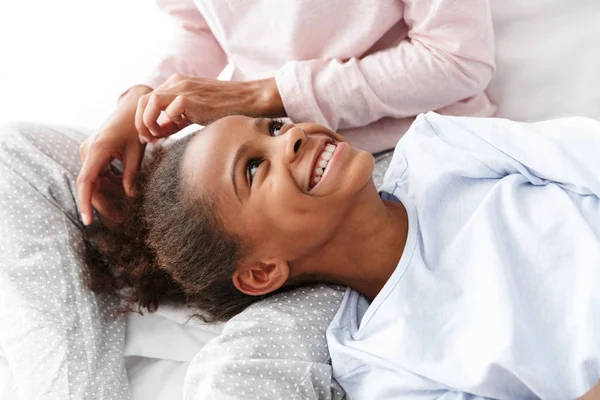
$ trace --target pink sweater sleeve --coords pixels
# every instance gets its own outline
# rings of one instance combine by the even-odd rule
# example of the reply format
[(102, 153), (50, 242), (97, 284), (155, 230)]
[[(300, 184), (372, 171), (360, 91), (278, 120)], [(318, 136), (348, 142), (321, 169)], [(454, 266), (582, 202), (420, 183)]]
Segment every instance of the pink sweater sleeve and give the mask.
[(177, 73), (187, 75), (216, 78), (226, 65), (227, 61), (226, 55), (212, 33), (203, 17), (192, 0), (158, 0), (159, 7), (177, 21), (180, 29), (170, 42), (158, 62), (146, 77), (137, 83), (146, 85), (154, 89), (161, 84), (172, 75)]
[(338, 60), (317, 60), (288, 62), (274, 75), (288, 116), (296, 121), (314, 121), (325, 125), (334, 130), (362, 126), (385, 117), (401, 118), (415, 116), (422, 112), (438, 109), (482, 92), (488, 84), (495, 69), (492, 21), (488, 0), (404, 0), (404, 18), (409, 28), (408, 37), (394, 47), (368, 55), (361, 59), (353, 58), (345, 62)]

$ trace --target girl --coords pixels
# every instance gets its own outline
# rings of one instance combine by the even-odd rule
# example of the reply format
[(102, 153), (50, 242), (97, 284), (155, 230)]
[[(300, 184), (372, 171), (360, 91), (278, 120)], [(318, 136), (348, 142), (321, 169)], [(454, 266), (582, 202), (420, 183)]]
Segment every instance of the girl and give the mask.
[(488, 398), (574, 398), (587, 392), (600, 377), (599, 311), (600, 261), (600, 182), (595, 154), (600, 144), (600, 124), (589, 119), (575, 118), (530, 124), (494, 119), (446, 117), (431, 113), (421, 115), (398, 145), (379, 194), (372, 181), (373, 155), (353, 147), (338, 134), (314, 123), (284, 124), (276, 120), (231, 116), (212, 123), (199, 134), (191, 135), (160, 151), (138, 182), (139, 197), (130, 204), (124, 231), (112, 237), (90, 230), (90, 255), (108, 257), (98, 267), (118, 266), (103, 283), (105, 289), (124, 287), (123, 281), (131, 283), (130, 303), (153, 308), (165, 297), (173, 295), (202, 310), (202, 317), (211, 321), (228, 319), (256, 300), (294, 286), (318, 281), (345, 285), (349, 288), (327, 334), (335, 377), (351, 398), (471, 399)]

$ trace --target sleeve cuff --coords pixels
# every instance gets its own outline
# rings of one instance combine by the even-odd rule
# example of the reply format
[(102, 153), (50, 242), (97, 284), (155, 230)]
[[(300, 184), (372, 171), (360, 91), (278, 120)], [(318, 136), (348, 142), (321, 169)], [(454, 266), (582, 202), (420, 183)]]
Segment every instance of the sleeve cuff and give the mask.
[[(293, 122), (316, 122), (321, 124), (325, 123), (324, 118), (319, 118), (320, 113), (315, 98), (305, 91), (301, 86), (302, 77), (300, 77), (300, 71), (297, 67), (299, 62), (288, 62), (275, 73), (275, 80), (287, 115)], [(310, 80), (310, 77), (304, 77), (304, 80)]]

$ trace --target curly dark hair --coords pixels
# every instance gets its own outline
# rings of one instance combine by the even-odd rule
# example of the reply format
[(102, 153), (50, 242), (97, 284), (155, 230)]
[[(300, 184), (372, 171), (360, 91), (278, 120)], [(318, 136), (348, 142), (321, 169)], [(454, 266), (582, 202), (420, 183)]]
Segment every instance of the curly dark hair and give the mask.
[(157, 311), (159, 304), (170, 302), (184, 304), (197, 310), (201, 313), (195, 315), (207, 322), (225, 321), (237, 314), (253, 303), (267, 296), (249, 296), (239, 291), (231, 280), (237, 264), (247, 249), (242, 240), (226, 232), (216, 214), (216, 205), (209, 190), (199, 196), (190, 194), (183, 184), (181, 163), (187, 146), (195, 134), (191, 134), (174, 142), (168, 147), (158, 147), (153, 153), (150, 162), (145, 163), (137, 177), (135, 185), (137, 196), (126, 201), (123, 208), (124, 222), (116, 229), (109, 230), (98, 221), (85, 230), (84, 235), (87, 266), (87, 284), (95, 293), (117, 293), (125, 300), (117, 311), (120, 316), (132, 311), (142, 313), (142, 307), (151, 312)]

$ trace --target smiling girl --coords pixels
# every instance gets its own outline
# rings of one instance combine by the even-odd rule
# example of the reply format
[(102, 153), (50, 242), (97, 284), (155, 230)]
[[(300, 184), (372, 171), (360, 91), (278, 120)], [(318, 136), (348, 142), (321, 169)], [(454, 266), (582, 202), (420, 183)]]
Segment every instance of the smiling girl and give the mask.
[(138, 180), (139, 195), (130, 206), (129, 221), (117, 237), (130, 240), (119, 246), (99, 231), (90, 231), (90, 242), (102, 251), (90, 247), (90, 255), (107, 257), (114, 263), (112, 287), (120, 289), (126, 280), (133, 288), (129, 301), (152, 309), (168, 295), (175, 295), (200, 310), (207, 321), (227, 320), (258, 299), (291, 287), (316, 281), (345, 285), (349, 288), (327, 334), (335, 377), (351, 398), (471, 399), (488, 398), (574, 398), (587, 392), (600, 378), (600, 235), (600, 162), (595, 154), (600, 145), (600, 124), (589, 119), (575, 118), (530, 124), (494, 119), (446, 117), (431, 113), (421, 115), (399, 143), (379, 194), (372, 181), (373, 156), (348, 144), (340, 135), (314, 123), (284, 124), (275, 120), (230, 115), (160, 151)]

